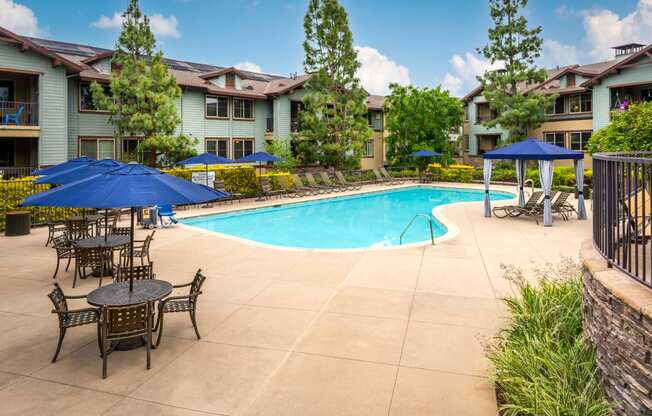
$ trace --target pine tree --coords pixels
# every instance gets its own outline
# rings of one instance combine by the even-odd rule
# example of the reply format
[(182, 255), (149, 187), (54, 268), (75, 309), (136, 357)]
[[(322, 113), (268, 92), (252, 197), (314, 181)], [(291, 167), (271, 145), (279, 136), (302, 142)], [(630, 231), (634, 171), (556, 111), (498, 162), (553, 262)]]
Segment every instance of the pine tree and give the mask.
[(305, 53), (304, 70), (312, 76), (306, 84), (307, 93), (303, 99), (304, 107), (301, 114), (301, 133), (304, 138), (316, 142), (319, 146), (320, 160), (324, 165), (337, 167), (358, 165), (366, 141), (371, 135), (371, 131), (368, 127), (366, 100), (367, 93), (361, 88), (356, 72), (360, 65), (357, 59), (357, 53), (353, 45), (353, 37), (349, 27), (346, 10), (335, 0), (310, 0), (304, 20), (305, 40), (303, 44)]
[(529, 130), (539, 127), (544, 121), (543, 109), (553, 105), (557, 96), (546, 96), (533, 92), (526, 94), (524, 90), (535, 84), (544, 81), (546, 77), (546, 71), (535, 67), (534, 61), (540, 56), (543, 40), (541, 36), (542, 28), (538, 27), (529, 30), (527, 20), (521, 13), (521, 9), (527, 6), (528, 0), (490, 0), (490, 14), (495, 26), (488, 30), (489, 43), (478, 51), (493, 64), (499, 62), (504, 64), (504, 69), (487, 72), (478, 78), (483, 88), (483, 94), (492, 109), (498, 113), (496, 118), (483, 124), (488, 127), (499, 126), (509, 131), (511, 140), (523, 139)]
[(144, 137), (139, 145), (141, 149), (150, 149), (149, 165), (156, 166), (158, 156), (163, 155), (173, 159), (186, 157), (194, 152), (194, 140), (186, 136), (175, 136), (175, 130), (181, 121), (176, 110), (176, 102), (181, 96), (181, 91), (174, 76), (169, 73), (161, 51), (155, 53), (156, 42), (150, 27), (148, 17), (141, 13), (137, 0), (130, 0), (130, 4), (123, 15), (123, 27), (118, 39), (112, 61), (111, 92), (110, 96), (105, 95), (102, 87), (96, 81), (91, 85), (94, 105), (110, 112), (116, 138), (121, 139), (125, 137)]

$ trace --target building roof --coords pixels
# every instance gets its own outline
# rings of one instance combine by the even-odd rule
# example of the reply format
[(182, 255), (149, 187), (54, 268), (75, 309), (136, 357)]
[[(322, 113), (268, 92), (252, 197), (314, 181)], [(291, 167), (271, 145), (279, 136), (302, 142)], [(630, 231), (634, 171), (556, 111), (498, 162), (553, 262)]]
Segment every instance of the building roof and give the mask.
[[(209, 94), (223, 95), (259, 99), (266, 99), (271, 96), (277, 96), (291, 92), (302, 87), (309, 78), (309, 74), (285, 76), (241, 70), (233, 67), (224, 67), (187, 61), (165, 58), (164, 62), (181, 87), (202, 90)], [(31, 49), (53, 59), (53, 64), (66, 66), (69, 73), (76, 74), (81, 80), (104, 82), (110, 81), (110, 74), (101, 72), (93, 66), (96, 62), (112, 57), (115, 52), (111, 49), (97, 47), (93, 46), (18, 35), (0, 26), (0, 39), (20, 44), (24, 49)], [(210, 82), (211, 79), (227, 73), (237, 73), (242, 80), (240, 89), (220, 87)], [(370, 96), (369, 102), (370, 108), (382, 108), (383, 97), (375, 96)]]
[[(527, 93), (532, 91), (536, 91), (545, 94), (565, 94), (585, 92), (593, 85), (600, 82), (600, 79), (609, 74), (613, 73), (629, 63), (648, 53), (652, 50), (652, 45), (649, 45), (641, 50), (628, 56), (601, 62), (582, 65), (573, 65), (548, 69), (546, 78), (543, 82), (532, 85), (520, 84), (517, 90)], [(560, 88), (559, 79), (563, 76), (570, 73), (574, 73), (590, 79), (579, 85), (571, 87)], [(482, 92), (482, 85), (476, 87), (461, 99), (464, 102), (469, 102), (476, 96)], [(614, 49), (631, 46), (645, 46), (637, 43), (633, 43), (614, 47)]]
[(378, 110), (382, 110), (384, 106), (384, 102), (385, 98), (384, 96), (374, 95), (369, 95), (367, 98), (367, 105), (369, 109)]

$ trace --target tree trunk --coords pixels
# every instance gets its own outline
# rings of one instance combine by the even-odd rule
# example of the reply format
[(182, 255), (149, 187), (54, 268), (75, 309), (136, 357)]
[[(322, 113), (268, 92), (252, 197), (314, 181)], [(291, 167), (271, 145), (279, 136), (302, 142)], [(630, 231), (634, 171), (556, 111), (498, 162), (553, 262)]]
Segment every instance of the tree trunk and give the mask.
[(150, 151), (150, 155), (148, 164), (152, 167), (156, 167), (156, 158), (157, 160), (156, 148), (155, 146), (151, 146)]

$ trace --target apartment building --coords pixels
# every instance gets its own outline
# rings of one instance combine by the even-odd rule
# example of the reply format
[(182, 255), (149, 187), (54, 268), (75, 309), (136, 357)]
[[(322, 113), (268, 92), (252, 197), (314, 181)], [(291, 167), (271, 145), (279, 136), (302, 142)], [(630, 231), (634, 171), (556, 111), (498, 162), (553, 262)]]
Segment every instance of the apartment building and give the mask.
[[(642, 101), (652, 101), (652, 45), (631, 43), (614, 47), (614, 59), (608, 61), (583, 65), (572, 65), (548, 70), (546, 80), (536, 85), (522, 85), (518, 88), (527, 93), (535, 91), (544, 94), (559, 94), (553, 108), (545, 112), (545, 121), (541, 126), (528, 132), (528, 136), (544, 140), (548, 142), (574, 150), (584, 150), (592, 132), (604, 127), (609, 123), (612, 111), (626, 111), (629, 104)], [(465, 105), (465, 119), (463, 131), (465, 156), (468, 161), (474, 161), (485, 152), (494, 148), (500, 140), (508, 138), (509, 133), (500, 127), (486, 128), (483, 123), (496, 117), (495, 113), (482, 95), (482, 87), (478, 87), (461, 99)]]
[[(26, 172), (37, 166), (53, 165), (83, 154), (96, 158), (131, 159), (135, 157), (145, 159), (148, 155), (136, 154), (140, 137), (115, 140), (109, 114), (94, 107), (90, 90), (91, 82), (96, 81), (107, 86), (111, 75), (113, 51), (91, 46), (20, 36), (0, 26), (0, 171)], [(183, 91), (176, 108), (182, 121), (177, 131), (198, 139), (198, 152), (210, 151), (225, 157), (236, 159), (264, 149), (265, 143), (275, 137), (288, 139), (300, 132), (300, 113), (307, 75), (282, 76), (250, 72), (237, 69), (170, 59), (165, 63)], [(384, 132), (383, 97), (370, 95), (367, 100), (369, 108), (369, 124), (374, 132), (365, 148), (362, 166), (368, 168), (381, 166), (384, 162)]]

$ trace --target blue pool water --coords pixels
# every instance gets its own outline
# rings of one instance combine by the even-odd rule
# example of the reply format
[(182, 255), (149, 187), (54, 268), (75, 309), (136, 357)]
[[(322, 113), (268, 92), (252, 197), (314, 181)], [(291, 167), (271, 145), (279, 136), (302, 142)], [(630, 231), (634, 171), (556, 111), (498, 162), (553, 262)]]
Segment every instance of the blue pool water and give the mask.
[[(293, 204), (185, 219), (182, 223), (196, 227), (262, 243), (286, 247), (328, 249), (343, 249), (398, 245), (400, 234), (412, 218), (419, 213), (429, 215), (434, 207), (455, 202), (483, 201), (483, 191), (447, 188), (412, 187), (353, 196), (329, 198), (325, 200)], [(403, 238), (403, 244), (429, 240), (430, 236), (427, 221), (418, 218)], [(435, 220), (432, 227), (436, 238), (447, 233), (446, 227)], [(510, 193), (491, 192), (491, 200), (500, 200), (514, 198)]]

